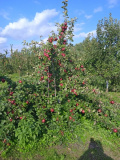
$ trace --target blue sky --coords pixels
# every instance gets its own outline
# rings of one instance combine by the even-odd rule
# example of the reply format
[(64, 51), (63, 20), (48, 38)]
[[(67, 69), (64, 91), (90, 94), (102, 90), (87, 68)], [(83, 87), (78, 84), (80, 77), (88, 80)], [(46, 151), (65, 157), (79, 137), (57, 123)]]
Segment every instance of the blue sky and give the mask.
[[(31, 42), (31, 40), (40, 41), (40, 37), (42, 34), (42, 40), (46, 41), (52, 30), (54, 30), (57, 34), (57, 29), (55, 25), (56, 22), (61, 23), (64, 21), (63, 14), (62, 15), (63, 9), (60, 7), (63, 5), (62, 2), (64, 0), (0, 0), (0, 53), (4, 53), (4, 50), (10, 50), (10, 45), (13, 44), (13, 50), (17, 49), (19, 50), (23, 47), (22, 43), (25, 39), (27, 42)], [(93, 33), (94, 37), (96, 34), (96, 30), (98, 21), (105, 17), (109, 17), (109, 13), (112, 13), (112, 17), (117, 19), (120, 20), (120, 0), (98, 0), (100, 1), (92, 0), (68, 0), (68, 14), (70, 18), (78, 17), (76, 18), (78, 18), (74, 28), (74, 44), (82, 42), (88, 34), (89, 33)]]

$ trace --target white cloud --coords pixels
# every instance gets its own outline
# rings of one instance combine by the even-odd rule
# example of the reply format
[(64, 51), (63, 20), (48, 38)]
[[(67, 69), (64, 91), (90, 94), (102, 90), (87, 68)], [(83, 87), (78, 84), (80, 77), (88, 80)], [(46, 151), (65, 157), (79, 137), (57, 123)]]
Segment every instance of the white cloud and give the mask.
[(78, 23), (80, 24), (75, 24), (74, 28), (74, 32), (78, 32), (78, 31), (82, 30), (82, 26), (86, 23)]
[(92, 15), (85, 15), (85, 18), (88, 19), (92, 18)]
[(0, 32), (2, 29), (2, 27), (0, 27)]
[(100, 12), (104, 9), (101, 7), (97, 7), (99, 8), (95, 8), (93, 12), (95, 13)]
[(10, 20), (9, 16), (8, 18), (9, 13), (3, 10), (0, 11), (0, 16), (1, 16), (7, 20)]
[(96, 34), (96, 30), (95, 30), (88, 32), (89, 33), (82, 32), (74, 36), (74, 38), (86, 38), (89, 34), (94, 36), (95, 38)]
[(109, 8), (112, 8), (116, 6), (119, 0), (108, 0)]
[(43, 39), (43, 42), (46, 43), (48, 39), (48, 37), (47, 37)]
[(7, 42), (7, 38), (1, 37), (0, 38), (0, 44)]
[(23, 18), (19, 19), (17, 22), (9, 23), (0, 33), (0, 35), (4, 36), (8, 36), (8, 37), (21, 40), (29, 38), (35, 36), (40, 36), (40, 35), (44, 36), (48, 36), (48, 35), (51, 31), (52, 30), (57, 31), (57, 29), (54, 23), (49, 23), (49, 20), (54, 17), (58, 15), (58, 12), (54, 9), (51, 10), (47, 9), (49, 10), (44, 10), (44, 11), (40, 13), (36, 13), (36, 14), (33, 20), (31, 21), (27, 20), (29, 19)]

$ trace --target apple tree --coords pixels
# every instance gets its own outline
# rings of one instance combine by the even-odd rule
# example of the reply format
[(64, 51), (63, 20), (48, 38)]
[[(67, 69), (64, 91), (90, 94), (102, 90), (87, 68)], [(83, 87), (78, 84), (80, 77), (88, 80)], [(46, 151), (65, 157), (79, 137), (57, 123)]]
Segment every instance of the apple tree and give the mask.
[[(115, 19), (113, 19), (111, 13), (108, 20), (108, 18), (105, 18), (99, 21), (97, 25), (97, 33), (96, 38), (89, 35), (88, 36), (81, 44), (77, 45), (76, 44), (76, 49), (79, 50), (81, 57), (85, 65), (89, 72), (90, 73), (95, 77), (94, 80), (96, 79), (97, 82), (95, 83), (94, 81), (94, 84), (97, 84), (97, 86), (105, 86), (106, 84), (106, 91), (108, 91), (108, 83), (112, 84), (111, 85), (111, 86), (119, 84), (119, 68), (120, 62), (119, 64), (120, 58), (120, 22)], [(103, 82), (98, 82), (99, 80)]]
[(119, 61), (120, 61), (120, 25), (120, 21), (116, 20), (118, 19), (113, 19), (111, 14), (110, 12), (109, 19), (105, 18), (99, 21), (97, 25), (97, 36), (98, 48), (98, 52), (96, 55), (97, 59), (96, 64), (97, 70), (100, 76), (102, 76), (106, 81), (106, 91), (108, 91), (108, 84), (109, 82), (114, 83), (114, 78), (120, 74), (119, 69), (120, 65)]

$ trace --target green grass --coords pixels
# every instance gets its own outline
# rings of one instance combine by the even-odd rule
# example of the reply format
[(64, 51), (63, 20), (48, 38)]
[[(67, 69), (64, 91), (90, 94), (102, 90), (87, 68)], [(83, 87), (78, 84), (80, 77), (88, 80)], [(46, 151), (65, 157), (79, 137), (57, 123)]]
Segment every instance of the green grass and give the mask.
[[(37, 148), (34, 149), (30, 152), (26, 154), (27, 153), (20, 153), (13, 148), (9, 153), (7, 159), (11, 160), (19, 158), (19, 160), (24, 160), (22, 159), (29, 160), (56, 160), (92, 160), (89, 158), (93, 158), (96, 160), (118, 160), (120, 156), (119, 150), (120, 146), (120, 138), (117, 137), (116, 134), (111, 134), (110, 130), (106, 130), (97, 125), (98, 126), (94, 126), (93, 122), (86, 120), (85, 120), (78, 126), (77, 126), (73, 133), (71, 137), (67, 137), (65, 138), (63, 143), (61, 144), (56, 144), (52, 146), (47, 146), (49, 147), (43, 146), (39, 141), (37, 145), (36, 143)], [(68, 134), (63, 135), (68, 136)]]
[(109, 97), (115, 101), (115, 102), (120, 103), (120, 92), (109, 92), (107, 93)]
[[(17, 73), (12, 74), (5, 75), (3, 76), (9, 78), (14, 82), (15, 82), (19, 80), (19, 74)], [(0, 88), (2, 88), (6, 86), (7, 86), (7, 82), (3, 83), (0, 83)]]
[(17, 73), (13, 73), (15, 74), (10, 74), (7, 76), (13, 80), (13, 81), (17, 81), (19, 78), (19, 74)]

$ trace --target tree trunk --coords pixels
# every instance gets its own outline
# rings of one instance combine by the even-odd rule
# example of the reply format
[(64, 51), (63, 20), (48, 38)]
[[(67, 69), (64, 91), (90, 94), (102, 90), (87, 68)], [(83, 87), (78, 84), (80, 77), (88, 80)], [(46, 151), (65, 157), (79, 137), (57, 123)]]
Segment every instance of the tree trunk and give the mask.
[(107, 79), (106, 84), (106, 92), (108, 92), (109, 83)]

